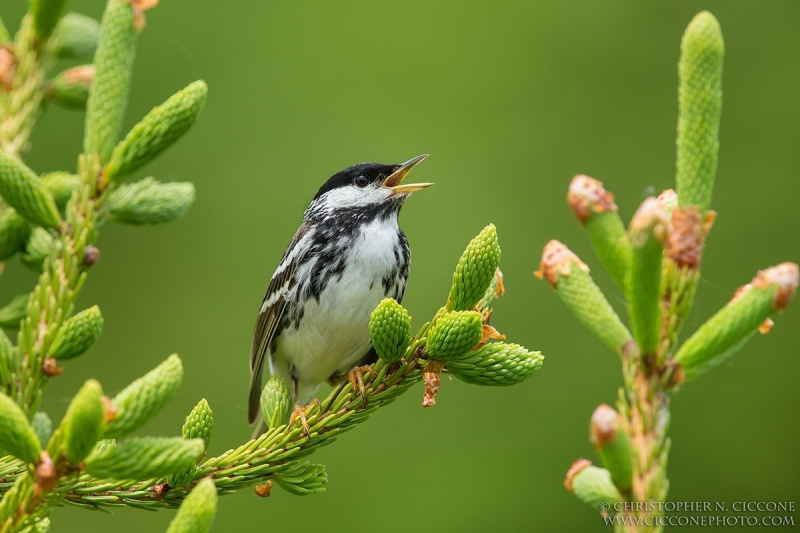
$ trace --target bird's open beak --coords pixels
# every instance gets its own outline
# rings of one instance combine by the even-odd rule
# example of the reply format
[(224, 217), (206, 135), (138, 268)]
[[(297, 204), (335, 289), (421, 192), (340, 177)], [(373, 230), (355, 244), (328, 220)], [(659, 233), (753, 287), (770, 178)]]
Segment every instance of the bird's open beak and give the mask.
[(389, 189), (394, 193), (400, 193), (409, 194), (415, 191), (429, 187), (434, 183), (423, 183), (407, 184), (403, 185), (402, 182), (412, 168), (428, 156), (428, 154), (423, 154), (401, 164), (398, 169), (393, 172), (389, 177), (384, 180), (382, 186)]

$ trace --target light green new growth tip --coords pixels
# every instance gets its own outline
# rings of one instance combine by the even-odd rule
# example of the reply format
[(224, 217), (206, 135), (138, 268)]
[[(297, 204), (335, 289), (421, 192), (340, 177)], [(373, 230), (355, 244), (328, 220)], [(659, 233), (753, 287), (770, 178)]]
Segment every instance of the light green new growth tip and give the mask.
[(474, 311), (454, 311), (445, 314), (435, 321), (428, 333), (425, 352), (432, 359), (443, 361), (449, 361), (465, 354), (479, 343), (482, 337), (483, 324), (481, 313)]
[(135, 225), (154, 224), (166, 223), (183, 216), (195, 201), (195, 189), (193, 184), (180, 182), (160, 183), (151, 176), (134, 183), (123, 185), (111, 193), (108, 200), (108, 207), (110, 218), (118, 222)]
[(619, 491), (612, 481), (611, 476), (608, 470), (596, 466), (588, 465), (578, 472), (572, 480), (572, 491), (580, 501), (598, 510), (602, 504), (606, 503), (610, 505), (623, 500)]
[(627, 232), (617, 211), (605, 212), (592, 217), (585, 222), (584, 227), (598, 257), (617, 285), (621, 290), (625, 291), (625, 281), (630, 265), (631, 248), (627, 236)]
[(630, 262), (630, 246), (626, 230), (614, 201), (614, 195), (606, 190), (601, 182), (589, 176), (579, 175), (573, 178), (568, 189), (567, 200), (577, 219), (583, 226), (592, 243), (598, 257), (617, 285), (624, 291), (626, 287), (626, 280)]
[(197, 438), (203, 439), (204, 444), (204, 449), (208, 448), (213, 430), (213, 413), (206, 399), (202, 398), (186, 418), (182, 430), (182, 437), (187, 440)]
[(519, 383), (528, 378), (542, 366), (544, 357), (537, 351), (529, 351), (520, 345), (497, 342), (487, 344), (477, 350), (447, 364), (448, 371), (462, 381), (467, 383), (488, 386), (507, 386)]
[(492, 282), (500, 259), (500, 249), (496, 229), (493, 224), (488, 224), (469, 244), (459, 260), (453, 278), (453, 282), (448, 301), (448, 308), (455, 311), (470, 310), (479, 302)]
[(52, 228), (57, 227), (61, 220), (54, 200), (34, 172), (18, 159), (5, 153), (0, 150), (0, 194), (5, 202), (16, 210), (18, 214), (34, 225)]
[(68, 59), (90, 57), (96, 49), (100, 29), (100, 25), (98, 21), (90, 17), (76, 13), (67, 13), (60, 21), (51, 40), (57, 51), (59, 57)]
[(17, 212), (12, 208), (8, 207), (0, 213), (0, 261), (4, 261), (14, 256), (22, 247), (30, 234), (31, 228), (30, 224), (19, 216)]
[(104, 438), (116, 438), (126, 435), (142, 425), (159, 411), (173, 395), (181, 384), (183, 376), (182, 360), (174, 353), (157, 367), (142, 377), (136, 380), (117, 395), (112, 401), (116, 411), (113, 419), (107, 423), (104, 434)]
[(87, 458), (85, 469), (87, 473), (100, 478), (143, 480), (165, 476), (184, 470), (194, 465), (204, 452), (204, 444), (202, 439), (185, 440), (179, 437), (134, 437), (114, 444), (105, 442)]
[(293, 405), (292, 397), (285, 382), (280, 376), (273, 374), (269, 379), (263, 388), (260, 403), (262, 416), (266, 424), (268, 429), (278, 427), (288, 423)]
[(296, 495), (301, 496), (313, 494), (325, 491), (325, 485), (328, 481), (325, 465), (306, 463), (295, 463), (275, 478), (275, 481), (285, 490)]
[(792, 263), (784, 263), (759, 273), (750, 284), (742, 288), (732, 300), (705, 323), (681, 346), (675, 356), (676, 361), (681, 365), (686, 379), (692, 379), (702, 374), (726, 360), (749, 340), (769, 317), (786, 306), (796, 290), (798, 282), (798, 266)]
[(60, 329), (50, 351), (50, 356), (56, 359), (63, 360), (74, 358), (86, 352), (97, 340), (101, 334), (104, 321), (98, 306), (96, 305), (78, 313), (66, 321)]
[(94, 73), (94, 68), (90, 65), (82, 65), (65, 70), (59, 74), (45, 84), (44, 91), (44, 100), (66, 109), (77, 110), (81, 110), (85, 109), (92, 80)]
[(33, 18), (36, 35), (40, 41), (45, 41), (49, 38), (59, 21), (63, 12), (67, 0), (29, 0), (30, 8)]
[(87, 457), (102, 435), (104, 413), (103, 392), (100, 383), (90, 378), (72, 400), (61, 424), (65, 454), (72, 465), (77, 465)]
[(194, 487), (189, 495), (183, 502), (165, 533), (207, 533), (211, 528), (215, 516), (218, 496), (214, 482), (209, 478), (204, 478)]
[(48, 191), (53, 197), (56, 204), (59, 209), (63, 209), (72, 196), (80, 187), (80, 178), (76, 175), (65, 172), (52, 172), (41, 176), (42, 183)]
[(117, 181), (136, 171), (162, 152), (181, 137), (195, 122), (205, 102), (207, 91), (207, 87), (204, 81), (200, 80), (192, 83), (172, 96), (167, 101), (151, 110), (127, 135), (114, 149), (105, 171), (106, 178), (111, 181)]
[[(205, 450), (207, 451), (213, 429), (213, 414), (208, 403), (204, 397), (195, 407), (186, 418), (182, 428), (182, 438), (186, 440), (198, 438), (203, 440)], [(181, 487), (191, 482), (196, 469), (194, 464), (187, 468), (187, 469), (172, 476), (167, 480), (170, 487)]]
[(639, 347), (640, 353), (644, 355), (655, 355), (658, 349), (662, 315), (661, 294), (662, 261), (663, 253), (663, 241), (666, 235), (666, 221), (663, 208), (655, 197), (649, 197), (641, 205), (633, 217), (629, 226), (628, 235), (631, 246), (631, 262), (628, 280), (627, 297), (629, 304), (628, 309), (633, 335)]
[(41, 453), (40, 443), (23, 410), (8, 396), (0, 391), (0, 455), (12, 455), (29, 464), (35, 464), (39, 462)]
[(590, 429), (590, 439), (603, 464), (610, 473), (613, 482), (620, 491), (627, 491), (631, 489), (633, 474), (633, 463), (634, 453), (629, 434), (624, 429), (624, 419), (610, 406), (603, 404), (598, 407), (592, 415)]
[(403, 357), (409, 342), (411, 330), (411, 318), (405, 308), (392, 298), (383, 299), (371, 314), (369, 324), (370, 338), (378, 356), (383, 360), (390, 363), (398, 361)]
[(96, 53), (94, 58), (95, 74), (87, 104), (84, 140), (84, 154), (98, 154), (101, 164), (107, 161), (119, 136), (127, 105), (136, 44), (138, 33), (134, 25), (134, 15), (130, 3), (126, 0), (110, 0), (103, 15)]
[(626, 343), (631, 339), (631, 335), (592, 278), (586, 265), (564, 245), (557, 241), (551, 241), (544, 248), (540, 270), (537, 275), (546, 278), (565, 305), (586, 329), (592, 333), (615, 353), (620, 354)]
[(717, 157), (719, 146), (718, 135), (722, 102), (722, 92), (721, 85), (724, 45), (719, 23), (711, 13), (704, 11), (695, 16), (687, 28), (682, 39), (679, 66), (679, 110), (677, 148), (677, 190), (680, 206), (698, 205), (704, 211), (709, 208), (717, 167)]

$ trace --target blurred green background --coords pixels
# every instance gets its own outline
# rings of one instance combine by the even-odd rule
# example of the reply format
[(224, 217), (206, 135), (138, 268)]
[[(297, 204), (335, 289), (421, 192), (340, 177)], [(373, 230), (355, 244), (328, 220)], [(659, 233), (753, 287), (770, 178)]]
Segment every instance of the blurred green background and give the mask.
[[(613, 403), (621, 378), (618, 360), (578, 324), (546, 284), (533, 278), (542, 247), (551, 237), (564, 241), (593, 267), (594, 276), (619, 311), (624, 313), (622, 296), (599, 265), (564, 199), (572, 175), (590, 173), (615, 193), (623, 218), (628, 219), (645, 195), (673, 186), (678, 54), (682, 31), (696, 12), (709, 8), (722, 24), (726, 48), (720, 162), (712, 208), (720, 214), (707, 245), (697, 303), (683, 334), (693, 331), (761, 268), (800, 257), (800, 34), (798, 1), (568, 2), (228, 2), (197, 0), (190, 2), (165, 1), (148, 14), (136, 61), (128, 125), (195, 78), (209, 82), (209, 101), (192, 133), (139, 175), (196, 183), (198, 201), (185, 219), (153, 229), (106, 225), (99, 240), (103, 260), (93, 269), (79, 304), (99, 304), (107, 321), (101, 341), (49, 385), (43, 405), (57, 422), (80, 383), (92, 375), (112, 394), (175, 351), (183, 357), (187, 377), (176, 399), (139, 433), (178, 435), (184, 415), (204, 396), (215, 411), (215, 429), (210, 451), (213, 455), (246, 441), (252, 429), (245, 424), (248, 354), (255, 315), (272, 272), (318, 186), (335, 171), (365, 159), (396, 163), (425, 152), (432, 156), (414, 171), (414, 181), (435, 181), (437, 186), (410, 199), (400, 217), (414, 256), (405, 303), (418, 326), (444, 302), (456, 261), (469, 239), (490, 221), (499, 227), (507, 294), (497, 305), (492, 323), (512, 340), (546, 354), (544, 369), (522, 385), (506, 389), (477, 388), (446, 379), (434, 409), (422, 410), (420, 385), (312, 459), (327, 465), (330, 480), (325, 493), (300, 499), (276, 488), (266, 501), (247, 490), (221, 499), (215, 531), (375, 531), (600, 530), (600, 518), (561, 487), (565, 471), (576, 457), (595, 458), (587, 437), (588, 418), (597, 403)], [(754, 338), (731, 362), (683, 388), (673, 403), (670, 499), (677, 501), (800, 501), (800, 303), (794, 302), (768, 336)], [(36, 171), (74, 169), (81, 142), (83, 114), (50, 108), (40, 120), (27, 161)], [(122, 509), (111, 516), (68, 508), (55, 510), (52, 531), (162, 531), (174, 513)], [(12, 261), (0, 282), (0, 302), (32, 287), (36, 276)], [(3, 0), (0, 15), (13, 30), (27, 7), (23, 0)], [(72, 0), (71, 9), (99, 17), (104, 5), (100, 0)]]

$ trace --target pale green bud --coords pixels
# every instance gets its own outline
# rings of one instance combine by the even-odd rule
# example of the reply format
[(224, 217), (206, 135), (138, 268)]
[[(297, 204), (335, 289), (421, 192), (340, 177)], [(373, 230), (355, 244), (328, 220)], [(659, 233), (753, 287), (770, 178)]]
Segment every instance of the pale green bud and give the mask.
[(426, 354), (433, 359), (443, 361), (449, 361), (465, 354), (478, 344), (482, 337), (483, 324), (481, 314), (475, 311), (453, 311), (439, 317), (429, 330), (426, 342)]
[(45, 85), (44, 97), (46, 101), (54, 104), (66, 109), (81, 110), (85, 109), (91, 84), (94, 74), (94, 67), (91, 65), (83, 65), (68, 69), (60, 73)]
[(195, 200), (195, 189), (193, 183), (181, 182), (160, 183), (150, 176), (137, 182), (124, 185), (113, 191), (108, 200), (108, 206), (110, 218), (121, 223), (137, 225), (166, 223), (185, 215)]
[(371, 315), (369, 326), (372, 344), (380, 358), (387, 362), (396, 362), (402, 358), (409, 343), (411, 328), (411, 318), (405, 308), (392, 298), (386, 298), (380, 302)]
[(469, 244), (460, 259), (453, 277), (453, 282), (448, 301), (448, 308), (455, 311), (470, 310), (479, 302), (492, 282), (500, 260), (500, 251), (496, 229), (494, 225), (490, 224), (479, 233)]
[(87, 457), (102, 435), (104, 414), (105, 412), (102, 387), (96, 380), (89, 379), (72, 400), (68, 408), (61, 425), (65, 453), (71, 464), (77, 465)]
[(626, 276), (629, 268), (631, 251), (625, 227), (619, 214), (615, 203), (613, 194), (605, 190), (602, 183), (588, 176), (580, 175), (574, 177), (570, 184), (567, 199), (576, 217), (587, 232), (598, 258), (620, 288), (626, 291)]
[(181, 361), (177, 354), (173, 354), (157, 367), (144, 376), (136, 380), (117, 395), (112, 401), (115, 411), (113, 419), (105, 425), (104, 438), (114, 438), (123, 436), (140, 427), (159, 411), (173, 395), (181, 384), (183, 376), (183, 370)]
[(292, 397), (284, 380), (279, 375), (272, 375), (263, 388), (260, 401), (261, 405), (261, 412), (268, 429), (278, 427), (288, 423), (293, 405)]
[(56, 228), (61, 221), (55, 201), (33, 171), (18, 159), (0, 150), (0, 195), (6, 203), (15, 209), (18, 214), (32, 224), (49, 228)]
[(66, 321), (61, 327), (54, 341), (50, 351), (50, 356), (56, 359), (63, 360), (71, 359), (85, 353), (97, 340), (101, 334), (104, 321), (99, 309), (96, 305), (78, 313)]
[(84, 142), (84, 154), (98, 154), (101, 163), (106, 163), (119, 136), (127, 107), (131, 76), (138, 33), (134, 23), (134, 13), (129, 0), (109, 0), (101, 22), (101, 27), (93, 63), (96, 70), (86, 108), (86, 120)]
[[(213, 414), (206, 399), (202, 399), (193, 409), (186, 418), (182, 430), (182, 437), (187, 440), (197, 438), (202, 439), (206, 450), (209, 444), (213, 428)], [(168, 485), (172, 487), (180, 487), (184, 486), (192, 481), (196, 467), (193, 465), (187, 469), (172, 476), (168, 480)]]
[(204, 81), (200, 80), (192, 83), (169, 98), (166, 102), (156, 107), (142, 119), (114, 149), (105, 171), (105, 178), (111, 181), (119, 180), (134, 172), (153, 159), (181, 137), (194, 123), (205, 102), (207, 91), (207, 87)]
[(59, 57), (66, 58), (74, 58), (91, 57), (95, 51), (100, 31), (100, 22), (90, 17), (76, 13), (67, 13), (61, 20), (58, 25), (51, 41), (57, 49)]
[(215, 516), (218, 496), (216, 487), (212, 479), (204, 477), (194, 488), (181, 504), (179, 509), (169, 526), (166, 533), (207, 533), (211, 528)]
[(592, 414), (590, 428), (590, 439), (604, 465), (608, 470), (615, 485), (622, 491), (629, 491), (632, 485), (634, 451), (632, 447), (629, 434), (625, 430), (626, 425), (624, 419), (612, 408), (605, 404), (600, 404)]
[(628, 310), (633, 334), (642, 355), (655, 355), (657, 351), (662, 323), (661, 283), (663, 251), (668, 229), (668, 212), (666, 206), (654, 197), (648, 197), (640, 206), (632, 218), (628, 230), (628, 238), (631, 244), (631, 261), (628, 278), (627, 297), (629, 303)]
[(497, 342), (487, 344), (477, 350), (470, 352), (466, 355), (447, 363), (447, 370), (457, 378), (467, 383), (488, 386), (507, 386), (519, 383), (528, 378), (541, 367), (544, 359), (540, 352), (532, 352), (519, 345)]
[(199, 438), (203, 440), (205, 449), (207, 449), (209, 444), (213, 429), (213, 413), (206, 399), (202, 398), (186, 418), (182, 430), (182, 435), (184, 439), (190, 439)]
[(579, 459), (571, 467), (564, 482), (565, 487), (582, 502), (596, 509), (607, 511), (613, 508), (613, 504), (623, 500), (622, 496), (612, 481), (608, 470), (590, 465), (592, 463), (585, 459)]
[(723, 362), (745, 344), (756, 331), (768, 332), (772, 322), (767, 322), (770, 316), (784, 309), (794, 295), (798, 285), (798, 265), (786, 262), (759, 272), (750, 283), (739, 289), (733, 299), (698, 329), (680, 348), (675, 355), (675, 359), (681, 366), (685, 379), (692, 379)]
[(293, 494), (302, 496), (325, 491), (325, 485), (327, 482), (327, 474), (324, 465), (306, 463), (295, 463), (288, 469), (281, 472), (274, 480), (284, 489)]
[(39, 462), (41, 453), (41, 446), (34, 430), (22, 409), (8, 396), (0, 391), (0, 451), (0, 455), (5, 454), (12, 455), (29, 464), (35, 464)]
[(546, 279), (555, 290), (562, 301), (584, 327), (615, 352), (621, 353), (623, 347), (632, 337), (622, 322), (590, 275), (588, 266), (562, 243), (552, 239), (544, 248), (539, 270), (534, 274), (538, 277)]
[(711, 13), (704, 11), (695, 16), (687, 28), (681, 42), (681, 54), (679, 62), (679, 109), (677, 151), (677, 173), (676, 178), (678, 199), (681, 207), (697, 205), (703, 212), (709, 208), (717, 166), (717, 158), (719, 146), (718, 134), (721, 113), (722, 97), (721, 81), (724, 51), (724, 44), (719, 24)]
[(86, 460), (85, 471), (96, 477), (103, 478), (145, 480), (165, 476), (187, 469), (196, 463), (204, 453), (204, 445), (201, 439), (185, 440), (179, 437), (133, 437), (114, 444), (107, 443), (92, 452)]

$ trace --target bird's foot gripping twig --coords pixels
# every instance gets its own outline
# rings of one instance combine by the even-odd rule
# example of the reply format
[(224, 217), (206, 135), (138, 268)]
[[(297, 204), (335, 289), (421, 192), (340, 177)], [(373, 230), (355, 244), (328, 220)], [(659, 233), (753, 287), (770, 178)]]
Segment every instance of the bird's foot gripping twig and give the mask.
[(295, 420), (299, 418), (305, 434), (309, 439), (311, 438), (310, 429), (305, 412), (311, 407), (316, 405), (319, 409), (320, 404), (319, 400), (315, 399), (308, 406), (304, 406), (298, 402), (294, 403), (294, 408), (290, 420), (291, 425)]
[(364, 379), (363, 377), (365, 372), (371, 374), (376, 378), (378, 374), (368, 365), (363, 365), (365, 366), (356, 367), (350, 370), (347, 375), (347, 378), (354, 391), (358, 390), (361, 396), (362, 406), (366, 404)]

